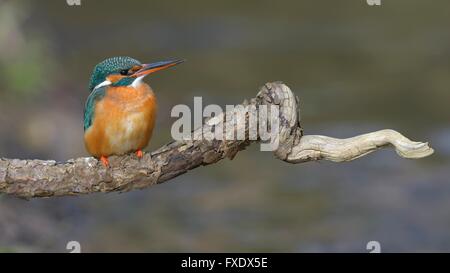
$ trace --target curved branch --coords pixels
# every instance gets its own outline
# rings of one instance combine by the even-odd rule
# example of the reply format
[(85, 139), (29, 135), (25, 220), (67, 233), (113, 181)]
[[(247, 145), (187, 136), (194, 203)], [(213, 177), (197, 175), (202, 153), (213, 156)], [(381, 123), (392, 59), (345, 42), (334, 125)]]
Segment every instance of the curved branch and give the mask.
[(422, 158), (433, 154), (433, 149), (428, 146), (428, 143), (416, 142), (410, 140), (394, 130), (386, 129), (344, 139), (339, 139), (325, 136), (313, 135), (303, 136), (298, 145), (293, 148), (292, 152), (288, 157), (286, 161), (293, 163), (299, 163), (314, 160), (318, 160), (323, 159), (335, 162), (351, 161), (358, 158), (366, 155), (382, 147), (391, 145), (401, 157), (413, 159)]
[[(228, 112), (211, 119), (202, 127), (195, 130), (192, 136), (204, 136), (199, 140), (174, 141), (139, 159), (135, 155), (117, 156), (110, 157), (110, 168), (106, 168), (97, 160), (91, 157), (74, 159), (63, 163), (52, 161), (34, 160), (0, 159), (0, 192), (24, 198), (76, 195), (98, 192), (128, 191), (143, 188), (167, 181), (194, 168), (215, 163), (227, 157), (232, 159), (237, 153), (253, 142), (262, 142), (259, 132), (256, 139), (249, 138), (250, 120), (249, 116), (262, 105), (276, 105), (279, 110), (279, 133), (270, 142), (276, 140), (279, 144), (274, 153), (278, 159), (291, 163), (299, 163), (323, 159), (337, 162), (353, 160), (387, 145), (393, 145), (400, 156), (408, 158), (421, 158), (432, 154), (433, 150), (425, 143), (411, 141), (394, 130), (383, 130), (346, 139), (339, 139), (314, 135), (304, 136), (299, 121), (298, 99), (287, 86), (279, 82), (264, 84), (256, 98), (246, 101), (232, 113)], [(212, 137), (218, 125), (222, 125), (226, 128), (233, 128), (233, 134), (243, 129), (246, 133), (244, 140), (217, 140)], [(233, 116), (237, 113), (246, 117), (237, 123), (227, 117)], [(259, 120), (257, 126), (261, 126), (261, 122), (266, 122), (270, 125), (270, 120)]]

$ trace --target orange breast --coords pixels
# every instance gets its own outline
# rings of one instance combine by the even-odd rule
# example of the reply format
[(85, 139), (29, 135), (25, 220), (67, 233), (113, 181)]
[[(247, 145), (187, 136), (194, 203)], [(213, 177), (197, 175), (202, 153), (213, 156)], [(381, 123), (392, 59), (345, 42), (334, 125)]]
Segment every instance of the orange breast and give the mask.
[(106, 90), (105, 98), (98, 102), (95, 108), (93, 122), (90, 128), (86, 130), (84, 137), (86, 147), (89, 153), (96, 157), (115, 155), (120, 155), (136, 151), (146, 147), (151, 137), (155, 122), (157, 105), (155, 95), (148, 85), (143, 83), (138, 88), (126, 87), (111, 87)]

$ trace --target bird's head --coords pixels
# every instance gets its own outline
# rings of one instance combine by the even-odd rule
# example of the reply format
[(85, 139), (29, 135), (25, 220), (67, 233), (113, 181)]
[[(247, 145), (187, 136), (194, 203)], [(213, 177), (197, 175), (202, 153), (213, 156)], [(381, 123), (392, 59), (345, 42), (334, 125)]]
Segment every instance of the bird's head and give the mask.
[(148, 64), (143, 64), (133, 58), (127, 57), (113, 57), (105, 60), (96, 65), (92, 73), (89, 85), (90, 92), (91, 91), (99, 87), (110, 85), (113, 86), (137, 86), (144, 77), (152, 73), (178, 64), (183, 62), (185, 60), (179, 59), (164, 61)]

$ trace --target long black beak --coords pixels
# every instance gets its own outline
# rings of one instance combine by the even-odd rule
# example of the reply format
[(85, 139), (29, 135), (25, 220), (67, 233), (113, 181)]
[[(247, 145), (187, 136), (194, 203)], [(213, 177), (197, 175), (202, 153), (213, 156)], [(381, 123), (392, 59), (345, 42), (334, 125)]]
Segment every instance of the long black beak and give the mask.
[(175, 59), (173, 60), (162, 61), (158, 62), (149, 64), (144, 64), (141, 69), (136, 72), (131, 76), (133, 77), (139, 77), (146, 76), (157, 71), (165, 69), (179, 64), (184, 62), (186, 60), (182, 59)]

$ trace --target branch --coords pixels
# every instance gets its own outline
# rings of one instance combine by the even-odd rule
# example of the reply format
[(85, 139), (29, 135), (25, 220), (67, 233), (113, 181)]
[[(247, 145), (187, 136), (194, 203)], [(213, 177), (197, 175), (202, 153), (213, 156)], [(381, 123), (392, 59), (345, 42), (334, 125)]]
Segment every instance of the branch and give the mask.
[[(91, 157), (74, 159), (63, 163), (53, 161), (8, 159), (0, 159), (0, 192), (24, 198), (76, 195), (98, 192), (122, 192), (144, 188), (167, 181), (197, 167), (215, 163), (227, 157), (231, 159), (241, 150), (254, 142), (261, 142), (260, 136), (255, 140), (249, 140), (249, 114), (262, 105), (274, 105), (279, 107), (279, 133), (276, 137), (280, 144), (274, 153), (278, 159), (291, 163), (300, 163), (317, 160), (329, 160), (337, 162), (353, 160), (386, 146), (392, 145), (400, 156), (407, 158), (422, 158), (432, 154), (434, 150), (425, 143), (411, 141), (394, 130), (383, 130), (345, 139), (339, 139), (316, 135), (303, 136), (303, 132), (299, 122), (298, 100), (287, 86), (279, 82), (265, 84), (256, 97), (243, 103), (239, 110), (246, 118), (233, 126), (235, 132), (244, 129), (246, 133), (244, 140), (205, 140), (214, 133), (215, 126), (222, 125), (227, 126), (228, 121), (227, 116), (235, 114), (228, 112), (211, 119), (202, 127), (195, 130), (192, 134), (197, 136), (203, 134), (203, 140), (192, 140), (174, 141), (151, 153), (146, 153), (142, 159), (138, 159), (134, 154), (119, 157), (115, 156), (110, 157), (110, 168), (106, 168), (96, 159)], [(263, 122), (270, 122), (259, 120), (258, 127)]]

